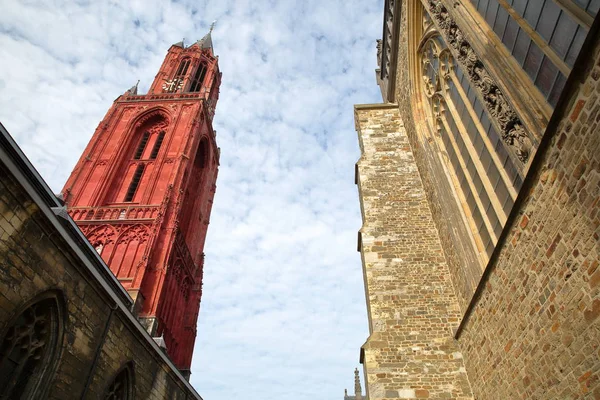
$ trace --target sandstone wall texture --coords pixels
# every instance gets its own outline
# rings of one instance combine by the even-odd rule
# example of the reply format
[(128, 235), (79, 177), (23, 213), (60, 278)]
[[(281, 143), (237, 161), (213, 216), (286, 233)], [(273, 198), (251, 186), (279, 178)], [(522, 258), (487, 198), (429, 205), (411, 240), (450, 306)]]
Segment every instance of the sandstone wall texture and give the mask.
[(461, 315), (457, 299), (452, 286), (451, 277), (409, 142), (397, 107), (393, 105), (356, 106), (355, 115), (362, 155), (358, 163), (358, 180), (363, 220), (361, 231), (361, 249), (367, 292), (370, 336), (363, 348), (369, 400), (404, 398), (472, 399), (461, 353), (453, 337), (453, 330), (457, 325)]
[[(489, 264), (470, 243), (471, 232), (467, 230), (443, 160), (445, 156), (428, 130), (418, 90), (420, 76), (415, 75), (416, 49), (420, 1), (403, 0), (400, 11), (395, 104), (356, 106), (355, 115), (362, 155), (357, 167), (363, 220), (362, 251), (371, 335), (363, 348), (369, 398), (428, 398), (523, 399), (600, 399), (600, 145), (600, 44), (598, 22), (590, 29), (591, 47), (584, 47), (560, 102), (550, 122), (515, 206)], [(499, 61), (483, 50), (483, 62), (496, 67)], [(444, 1), (451, 13), (458, 13), (459, 3)], [(507, 87), (513, 96), (524, 88)], [(516, 71), (505, 71), (504, 82)], [(443, 381), (454, 373), (455, 382)], [(521, 107), (517, 112), (534, 112)], [(457, 19), (459, 25), (468, 23)]]
[(419, 90), (409, 67), (409, 52), (417, 49), (409, 49), (409, 34), (416, 29), (414, 25), (420, 23), (420, 19), (408, 14), (420, 12), (421, 6), (419, 1), (404, 1), (401, 8), (396, 83), (396, 100), (423, 184), (430, 206), (433, 218), (438, 229), (439, 235), (457, 294), (461, 310), (465, 310), (481, 277), (483, 265), (477, 250), (473, 244), (472, 233), (468, 228), (461, 206), (457, 201), (456, 193), (449, 179), (443, 156), (435, 139), (429, 136), (425, 114), (421, 111), (429, 105), (417, 104), (423, 101), (422, 96), (415, 96), (415, 92)]
[[(65, 303), (63, 342), (58, 344), (62, 351), (56, 371), (50, 382), (46, 399), (65, 399), (80, 398), (89, 376), (92, 380), (85, 398), (94, 399), (103, 398), (113, 378), (126, 363), (133, 363), (135, 399), (200, 399), (197, 394), (189, 390), (182, 380), (132, 324), (121, 308), (116, 307), (96, 278), (86, 271), (81, 262), (41, 212), (38, 206), (4, 165), (0, 165), (0, 342), (22, 307), (41, 293), (53, 290), (60, 293)], [(92, 366), (97, 356), (96, 368), (92, 373)], [(106, 328), (106, 339), (102, 339)]]
[(595, 51), (587, 53), (587, 69), (583, 68), (570, 90), (569, 101), (555, 110), (557, 127), (550, 127), (546, 133), (549, 144), (547, 151), (540, 151), (538, 167), (521, 193), (524, 197), (508, 233), (480, 297), (459, 338), (471, 382), (477, 399), (567, 399), (600, 398), (600, 267), (600, 130), (600, 46), (596, 45)]

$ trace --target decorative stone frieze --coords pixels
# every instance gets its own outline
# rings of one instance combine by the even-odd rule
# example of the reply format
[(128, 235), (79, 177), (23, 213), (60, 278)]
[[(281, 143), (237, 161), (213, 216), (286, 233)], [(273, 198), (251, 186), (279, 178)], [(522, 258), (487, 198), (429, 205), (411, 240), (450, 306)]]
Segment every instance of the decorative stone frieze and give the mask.
[(520, 161), (526, 163), (532, 151), (534, 143), (530, 135), (525, 129), (521, 120), (508, 101), (505, 95), (491, 76), (481, 60), (465, 37), (462, 31), (453, 19), (445, 6), (440, 1), (428, 0), (428, 10), (449, 47), (454, 53), (455, 58), (461, 63), (474, 86), (479, 90), (484, 105), (499, 127), (503, 140), (515, 154)]

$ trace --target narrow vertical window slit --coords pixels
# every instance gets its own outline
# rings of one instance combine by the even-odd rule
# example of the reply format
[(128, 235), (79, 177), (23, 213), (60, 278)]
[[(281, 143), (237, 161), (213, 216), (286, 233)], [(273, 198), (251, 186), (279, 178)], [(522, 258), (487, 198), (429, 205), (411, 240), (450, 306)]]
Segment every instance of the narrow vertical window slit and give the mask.
[(161, 146), (164, 139), (165, 133), (164, 131), (161, 131), (158, 136), (152, 150), (150, 157), (150, 159), (156, 159), (157, 156)]
[(139, 160), (142, 156), (149, 138), (149, 133), (145, 131), (139, 143), (134, 156), (134, 159)]
[(125, 202), (130, 202), (132, 201), (137, 190), (143, 174), (145, 166), (144, 164), (139, 164), (136, 169), (133, 176), (128, 189), (127, 194), (126, 192)]
[(201, 63), (198, 67), (194, 76), (191, 87), (190, 91), (193, 92), (199, 92), (202, 86), (206, 73), (206, 65)]

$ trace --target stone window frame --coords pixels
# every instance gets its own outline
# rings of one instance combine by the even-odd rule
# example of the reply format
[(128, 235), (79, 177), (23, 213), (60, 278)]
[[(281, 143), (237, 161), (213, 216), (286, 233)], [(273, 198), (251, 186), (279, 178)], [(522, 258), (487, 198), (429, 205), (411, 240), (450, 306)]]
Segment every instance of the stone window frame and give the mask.
[[(131, 125), (127, 136), (122, 147), (123, 151), (118, 157), (123, 160), (120, 168), (133, 172), (129, 174), (127, 172), (121, 177), (118, 190), (108, 196), (109, 201), (104, 203), (109, 205), (120, 204), (131, 204), (140, 203), (139, 196), (144, 196), (145, 192), (141, 194), (139, 192), (141, 181), (146, 178), (148, 166), (154, 163), (165, 155), (169, 139), (170, 117), (160, 108), (155, 108), (146, 112)], [(152, 176), (158, 173), (153, 169)]]
[(188, 56), (184, 56), (180, 61), (177, 68), (174, 72), (171, 80), (174, 84), (167, 89), (163, 89), (164, 92), (169, 93), (184, 92), (185, 81), (189, 74), (191, 63), (192, 65), (192, 58)]
[[(49, 307), (50, 313), (49, 326), (45, 328), (48, 332), (47, 337), (48, 342), (39, 356), (42, 360), (34, 368), (25, 385), (20, 398), (39, 399), (45, 398), (52, 382), (61, 360), (64, 347), (64, 338), (67, 316), (65, 299), (62, 291), (53, 289), (38, 294), (15, 310), (4, 327), (0, 327), (0, 352), (4, 346), (8, 344), (7, 337), (11, 329), (18, 323), (25, 313), (29, 312), (34, 308), (44, 303)], [(2, 385), (0, 392), (0, 397), (10, 396), (9, 385)], [(0, 353), (0, 367), (2, 363), (2, 354)]]
[[(516, 187), (508, 175), (484, 129), (481, 122), (462, 87), (456, 73), (456, 65), (444, 39), (436, 29), (426, 9), (422, 8), (420, 13), (421, 25), (420, 36), (414, 57), (418, 60), (417, 74), (421, 76), (417, 90), (424, 99), (417, 104), (422, 104), (425, 111), (426, 119), (438, 146), (445, 154), (442, 158), (465, 221), (473, 234), (474, 246), (484, 263), (493, 250), (520, 187)], [(450, 95), (450, 85), (454, 85), (474, 125), (474, 129), (481, 140), (485, 151), (491, 159), (488, 168), (494, 165), (495, 170), (500, 176), (496, 182), (491, 182), (484, 166), (479, 158), (473, 143)], [(426, 50), (437, 60), (438, 71), (434, 83), (426, 70), (428, 63), (424, 56)], [(503, 202), (498, 199), (495, 189), (501, 180), (508, 194), (507, 199)], [(459, 137), (450, 134), (453, 125), (460, 133)], [(482, 194), (487, 199), (485, 204), (481, 201)], [(432, 43), (436, 47), (432, 52)], [(452, 123), (447, 119), (452, 117)]]
[(209, 71), (208, 68), (208, 63), (201, 59), (200, 62), (198, 62), (192, 78), (189, 90), (191, 92), (200, 92), (203, 86)]
[(130, 360), (120, 367), (112, 377), (105, 390), (103, 397), (104, 400), (130, 400), (135, 398), (135, 373), (134, 362)]

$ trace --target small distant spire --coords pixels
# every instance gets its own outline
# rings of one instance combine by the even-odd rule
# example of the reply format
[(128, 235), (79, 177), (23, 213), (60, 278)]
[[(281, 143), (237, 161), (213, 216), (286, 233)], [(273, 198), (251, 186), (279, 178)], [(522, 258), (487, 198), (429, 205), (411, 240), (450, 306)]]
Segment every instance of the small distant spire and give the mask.
[(356, 367), (354, 372), (355, 376), (355, 395), (357, 398), (358, 399), (362, 398), (362, 390), (360, 381), (359, 372), (357, 368)]
[(140, 80), (138, 79), (137, 83), (129, 89), (127, 91), (128, 94), (131, 95), (137, 95), (138, 91), (138, 87)]
[(203, 38), (197, 41), (198, 45), (203, 49), (212, 49), (213, 47), (211, 34), (217, 21), (216, 20), (212, 22), (210, 26), (209, 31)]

